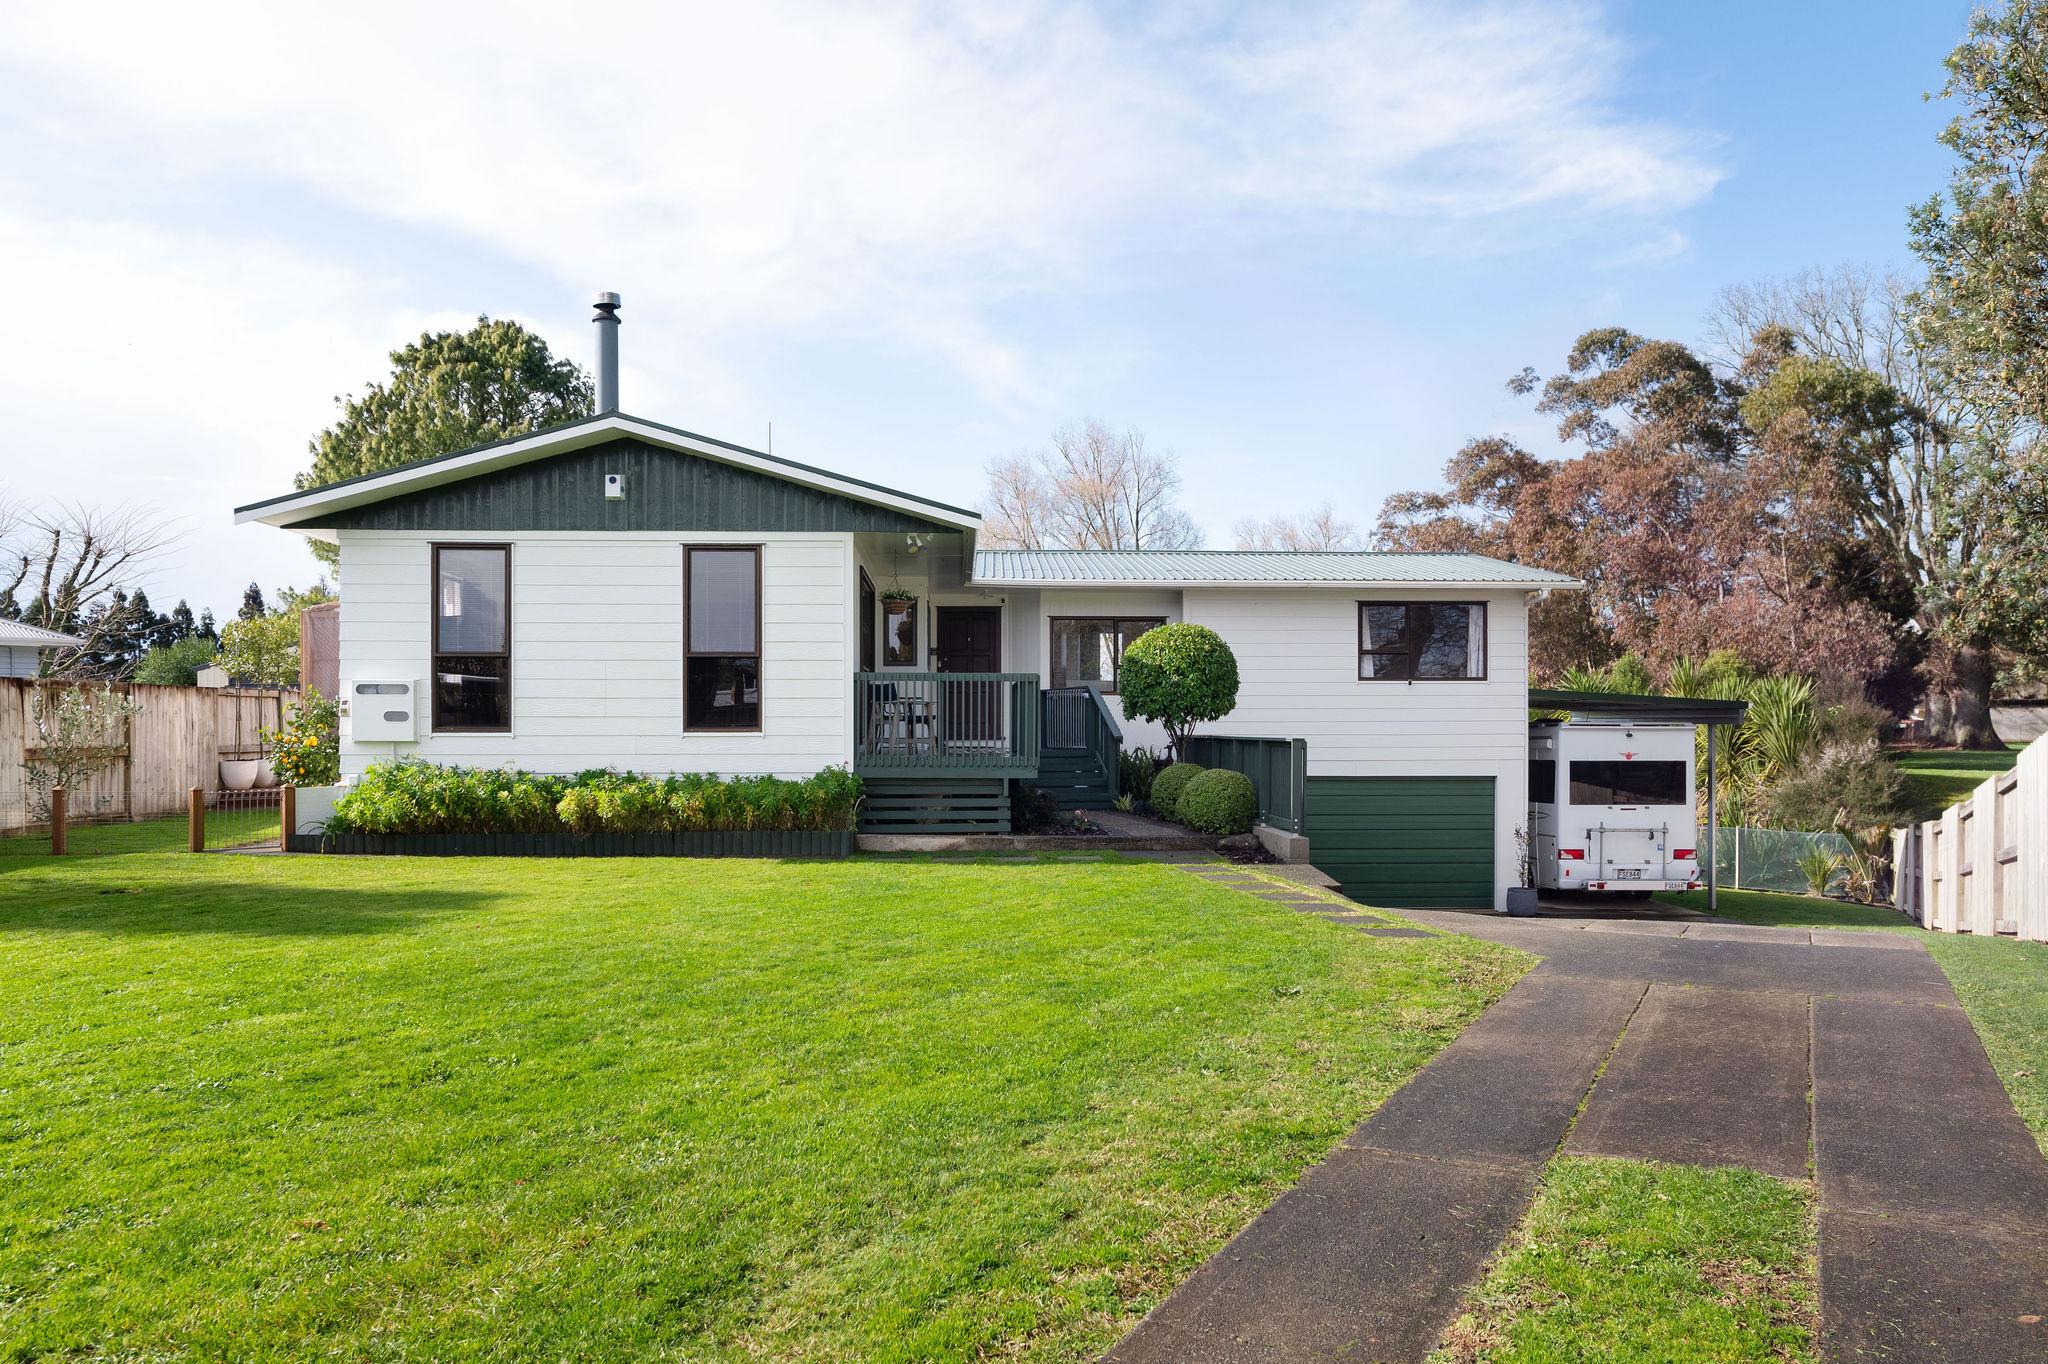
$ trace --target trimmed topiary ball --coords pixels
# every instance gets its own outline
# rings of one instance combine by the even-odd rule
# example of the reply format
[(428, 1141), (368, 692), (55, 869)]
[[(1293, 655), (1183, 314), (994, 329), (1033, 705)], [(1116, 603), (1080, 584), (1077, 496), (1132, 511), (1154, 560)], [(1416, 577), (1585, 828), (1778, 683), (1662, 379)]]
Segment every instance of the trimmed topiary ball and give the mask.
[(1196, 764), (1181, 762), (1172, 764), (1156, 774), (1153, 780), (1150, 797), (1154, 810), (1167, 819), (1180, 819), (1176, 809), (1176, 802), (1192, 779), (1208, 770)]
[(1187, 737), (1195, 725), (1223, 718), (1233, 710), (1239, 688), (1239, 673), (1234, 653), (1220, 636), (1206, 627), (1184, 622), (1155, 627), (1127, 646), (1116, 674), (1121, 703), (1126, 716), (1157, 721), (1166, 729), (1174, 756), (1185, 755)]
[(1256, 791), (1250, 778), (1234, 770), (1218, 768), (1202, 771), (1189, 781), (1180, 793), (1177, 805), (1179, 819), (1199, 832), (1227, 835), (1250, 832), (1257, 815)]

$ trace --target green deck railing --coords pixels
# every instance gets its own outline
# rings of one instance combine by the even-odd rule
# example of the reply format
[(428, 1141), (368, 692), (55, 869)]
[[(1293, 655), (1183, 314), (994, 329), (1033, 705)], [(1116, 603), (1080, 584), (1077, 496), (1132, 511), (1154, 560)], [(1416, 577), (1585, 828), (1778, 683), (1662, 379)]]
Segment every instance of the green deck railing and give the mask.
[(855, 727), (855, 772), (865, 775), (911, 776), (926, 773), (996, 776), (1028, 776), (1037, 772), (1041, 750), (1040, 685), (1035, 673), (862, 672), (854, 675)]

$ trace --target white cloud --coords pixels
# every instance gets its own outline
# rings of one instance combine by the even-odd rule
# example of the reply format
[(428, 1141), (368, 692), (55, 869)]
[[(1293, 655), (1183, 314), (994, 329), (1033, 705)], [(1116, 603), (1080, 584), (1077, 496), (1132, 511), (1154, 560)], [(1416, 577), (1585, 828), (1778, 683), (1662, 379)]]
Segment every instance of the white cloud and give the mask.
[(1622, 115), (1606, 104), (1621, 57), (1594, 9), (1550, 4), (1379, 3), (1272, 9), (1239, 24), (1199, 14), (1135, 25), (1065, 4), (920, 9), (916, 5), (360, 6), (344, 11), (278, 6), (41, 7), (15, 14), (5, 63), (56, 90), (72, 127), (140, 143), (174, 174), (245, 177), (291, 186), (356, 213), (468, 243), (581, 287), (614, 287), (691, 326), (695, 339), (660, 359), (713, 381), (720, 342), (737, 335), (864, 332), (943, 357), (994, 395), (1032, 386), (1032, 361), (988, 322), (991, 307), (1029, 291), (1110, 285), (1109, 265), (1259, 222), (1379, 216), (1465, 225), (1543, 219), (1547, 226), (1663, 216), (1705, 195), (1717, 177), (1682, 131)]

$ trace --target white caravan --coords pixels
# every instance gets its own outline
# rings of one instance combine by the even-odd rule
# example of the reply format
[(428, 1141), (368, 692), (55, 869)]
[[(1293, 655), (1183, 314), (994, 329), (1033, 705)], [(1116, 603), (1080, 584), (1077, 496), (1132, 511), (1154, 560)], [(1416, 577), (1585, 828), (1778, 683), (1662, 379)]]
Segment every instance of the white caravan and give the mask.
[(1694, 791), (1695, 726), (1684, 724), (1575, 719), (1531, 723), (1529, 758), (1529, 851), (1537, 889), (1627, 893), (1641, 897), (1655, 891), (1680, 891), (1700, 886)]

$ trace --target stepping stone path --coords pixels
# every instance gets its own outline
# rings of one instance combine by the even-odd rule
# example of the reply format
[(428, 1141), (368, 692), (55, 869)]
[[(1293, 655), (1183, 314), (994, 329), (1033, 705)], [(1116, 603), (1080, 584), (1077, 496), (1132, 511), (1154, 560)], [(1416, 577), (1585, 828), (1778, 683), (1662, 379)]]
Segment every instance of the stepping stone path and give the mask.
[(1818, 929), (1773, 930), (1697, 921), (1593, 922), (1405, 910), (1396, 924), (1350, 912), (1349, 902), (1272, 894), (1261, 884), (1252, 893), (1387, 938), (1462, 932), (1536, 953), (1540, 964), (1152, 1312), (1105, 1360), (1136, 1364), (1354, 1359), (1392, 1364), (1425, 1360), (1495, 1249), (1525, 1215), (1545, 1162), (1557, 1153), (1740, 1167), (1817, 1183), (1824, 1360), (2015, 1361), (2048, 1357), (2048, 1164), (2017, 1115), (1943, 974), (1913, 935)]

